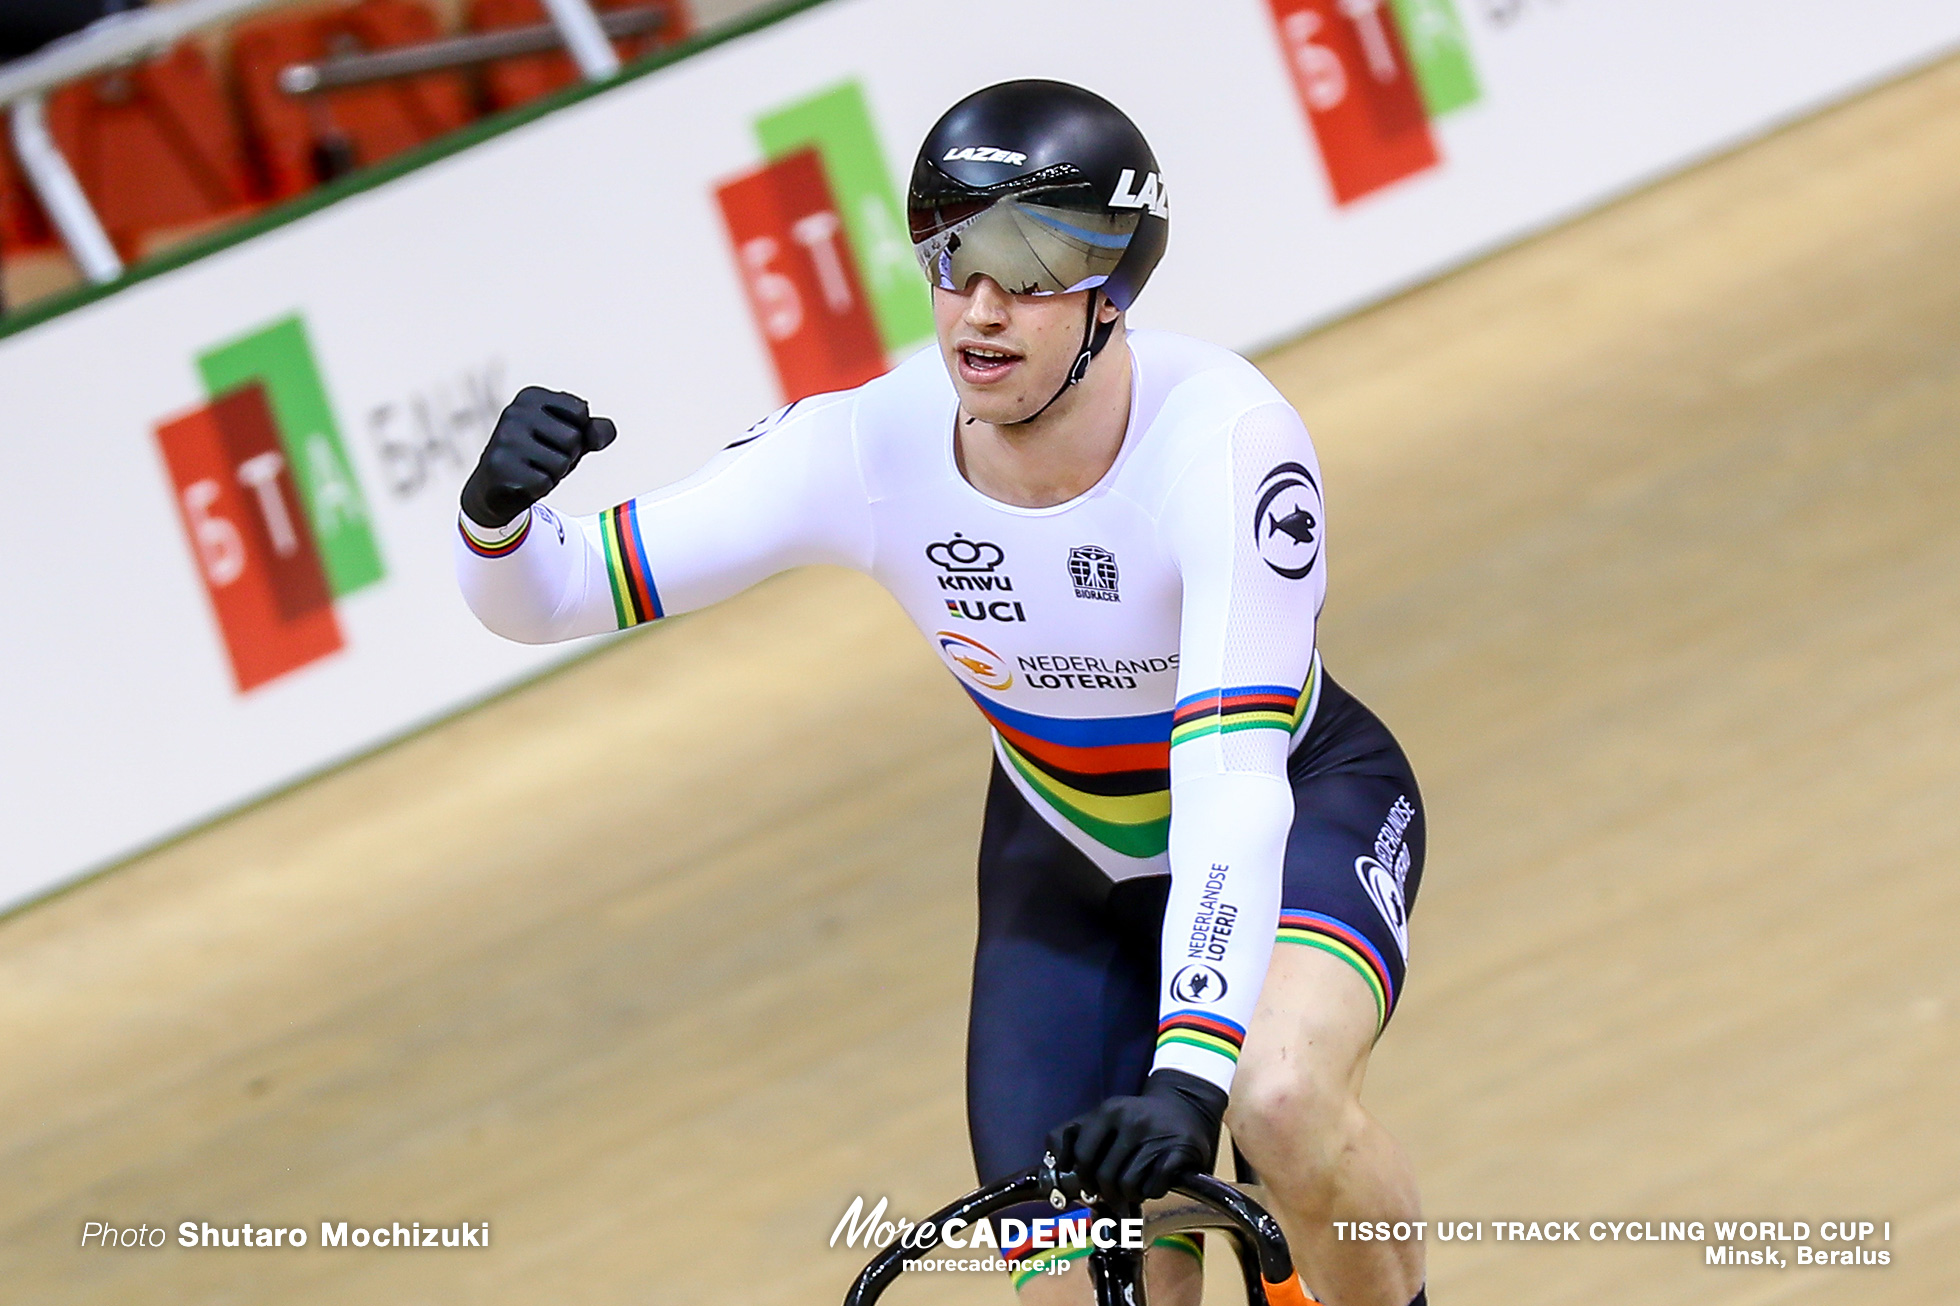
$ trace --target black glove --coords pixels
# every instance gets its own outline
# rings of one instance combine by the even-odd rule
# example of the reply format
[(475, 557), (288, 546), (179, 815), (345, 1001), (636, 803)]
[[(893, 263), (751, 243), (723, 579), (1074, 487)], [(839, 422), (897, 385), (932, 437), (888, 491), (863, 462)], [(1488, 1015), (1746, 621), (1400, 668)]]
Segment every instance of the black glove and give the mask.
[(461, 492), (461, 509), (472, 521), (487, 528), (501, 528), (546, 495), (569, 474), (585, 454), (603, 449), (613, 442), (617, 432), (612, 420), (591, 416), (586, 401), (573, 395), (532, 386), (524, 388), (502, 412), (475, 469)]
[(1211, 1082), (1168, 1068), (1151, 1073), (1141, 1096), (1116, 1096), (1049, 1133), (1046, 1149), (1055, 1156), (1058, 1170), (1074, 1172), (1100, 1196), (1130, 1203), (1163, 1196), (1172, 1185), (1209, 1170), (1215, 1159), (1220, 1126), (1229, 1096)]

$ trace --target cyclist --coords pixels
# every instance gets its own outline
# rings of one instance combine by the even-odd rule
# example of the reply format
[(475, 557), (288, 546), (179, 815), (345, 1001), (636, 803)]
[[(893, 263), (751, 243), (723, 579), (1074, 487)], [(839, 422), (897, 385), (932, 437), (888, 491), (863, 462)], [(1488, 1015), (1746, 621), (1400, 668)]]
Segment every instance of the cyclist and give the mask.
[[(576, 396), (528, 387), (507, 407), (463, 492), (457, 570), (470, 606), (493, 632), (530, 643), (575, 638), (702, 607), (795, 565), (833, 562), (870, 573), (900, 601), (992, 726), (996, 754), (979, 856), (980, 917), (969, 1028), (968, 1095), (972, 1146), (983, 1182), (1028, 1169), (1050, 1150), (1104, 1194), (1138, 1201), (1213, 1163), (1222, 1118), (1264, 1184), (1309, 1285), (1336, 1306), (1422, 1306), (1422, 1244), (1337, 1240), (1331, 1220), (1410, 1220), (1419, 1204), (1407, 1161), (1357, 1099), (1369, 1053), (1398, 999), (1424, 847), (1423, 807), (1406, 759), (1386, 728), (1322, 669), (1314, 642), (1327, 568), (1320, 470), (1302, 420), (1253, 366), (1229, 351), (1162, 331), (1127, 330), (1124, 316), (1166, 248), (1170, 200), (1155, 156), (1131, 120), (1098, 95), (1057, 81), (1015, 81), (969, 95), (935, 124), (916, 159), (908, 203), (913, 244), (932, 287), (938, 342), (875, 381), (792, 403), (758, 423), (691, 478), (589, 517), (564, 518), (537, 502), (616, 431)], [(1015, 1248), (1029, 1304), (1089, 1300), (1086, 1275), (1041, 1272), (1060, 1249)], [(1198, 1301), (1196, 1244), (1176, 1240), (1149, 1256), (1156, 1301)]]

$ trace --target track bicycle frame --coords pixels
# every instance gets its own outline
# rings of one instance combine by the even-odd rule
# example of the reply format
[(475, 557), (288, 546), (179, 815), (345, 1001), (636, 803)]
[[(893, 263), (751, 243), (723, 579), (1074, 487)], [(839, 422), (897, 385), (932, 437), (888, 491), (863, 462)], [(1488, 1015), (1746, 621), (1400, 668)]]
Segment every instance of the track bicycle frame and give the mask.
[[(1202, 1174), (1172, 1189), (1183, 1201), (1155, 1209), (1145, 1220), (1144, 1248), (1094, 1248), (1086, 1259), (1097, 1306), (1146, 1306), (1143, 1270), (1145, 1249), (1155, 1237), (1174, 1232), (1203, 1229), (1223, 1231), (1231, 1243), (1241, 1269), (1249, 1306), (1311, 1306), (1294, 1277), (1290, 1253), (1278, 1224), (1253, 1195), (1258, 1189), (1233, 1184)], [(1079, 1203), (1089, 1206), (1092, 1218), (1135, 1219), (1138, 1209), (1084, 1192), (1074, 1173), (1057, 1173), (1050, 1164), (977, 1189), (930, 1216), (919, 1227), (920, 1236), (898, 1241), (872, 1259), (847, 1293), (844, 1306), (872, 1306), (902, 1273), (905, 1261), (925, 1257), (937, 1244), (948, 1221), (976, 1222), (1022, 1202), (1044, 1201), (1059, 1212)]]

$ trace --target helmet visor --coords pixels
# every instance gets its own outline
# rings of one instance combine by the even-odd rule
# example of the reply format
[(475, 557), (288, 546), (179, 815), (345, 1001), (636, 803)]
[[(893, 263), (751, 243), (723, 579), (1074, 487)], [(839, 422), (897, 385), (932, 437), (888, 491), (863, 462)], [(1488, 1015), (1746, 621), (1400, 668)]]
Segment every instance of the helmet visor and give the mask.
[(971, 201), (912, 211), (914, 250), (929, 280), (940, 289), (964, 291), (976, 275), (986, 275), (1011, 294), (1051, 295), (1091, 289), (1103, 284), (1121, 260), (1141, 220), (1141, 213), (1116, 214), (1040, 203), (1040, 195), (1003, 197), (983, 206)]

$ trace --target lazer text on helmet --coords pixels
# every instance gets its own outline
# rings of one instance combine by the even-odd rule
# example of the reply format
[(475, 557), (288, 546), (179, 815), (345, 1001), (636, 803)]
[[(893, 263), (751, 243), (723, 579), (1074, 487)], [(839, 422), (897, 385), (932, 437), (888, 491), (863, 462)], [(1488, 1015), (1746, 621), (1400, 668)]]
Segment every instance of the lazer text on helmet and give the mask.
[(1126, 168), (1122, 171), (1108, 203), (1111, 208), (1143, 208), (1158, 218), (1169, 219), (1167, 191), (1158, 173), (1148, 171), (1141, 186), (1132, 191), (1136, 176), (1135, 170)]
[(997, 163), (1015, 166), (1026, 164), (1027, 156), (1023, 153), (991, 147), (970, 146), (959, 148), (949, 149), (945, 155), (943, 161), (971, 161)]

